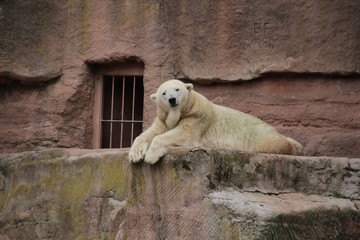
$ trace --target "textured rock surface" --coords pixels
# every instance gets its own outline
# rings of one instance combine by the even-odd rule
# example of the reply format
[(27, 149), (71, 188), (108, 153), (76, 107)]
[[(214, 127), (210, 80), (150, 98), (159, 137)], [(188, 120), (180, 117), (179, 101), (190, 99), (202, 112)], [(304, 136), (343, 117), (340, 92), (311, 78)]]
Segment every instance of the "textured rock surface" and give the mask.
[(360, 187), (360, 159), (300, 157), (258, 154), (254, 155), (234, 152), (198, 150), (193, 151), (175, 150), (158, 163), (152, 166), (144, 164), (128, 165), (126, 152), (74, 150), (51, 150), (0, 155), (0, 239), (191, 239), (358, 239), (360, 235)]
[[(311, 155), (339, 156), (356, 157), (360, 156), (360, 92), (360, 79), (348, 79), (344, 81), (339, 79), (328, 79), (314, 78), (303, 80), (299, 77), (292, 79), (283, 77), (264, 80), (258, 80), (229, 84), (200, 85), (196, 83), (195, 88), (215, 103), (231, 107), (259, 117), (275, 127), (281, 132), (298, 140), (306, 147), (306, 154)], [(82, 90), (66, 101), (66, 96), (72, 94), (70, 88), (59, 88), (52, 84), (45, 87), (19, 86), (1, 86), (0, 91), (0, 152), (9, 151), (31, 149), (37, 146), (51, 147), (56, 146), (69, 147), (73, 146), (82, 147), (91, 147), (92, 131), (92, 105), (91, 88), (85, 85), (81, 86)], [(149, 126), (154, 117), (155, 109), (150, 109), (146, 114), (145, 126)], [(155, 104), (149, 101), (145, 101), (149, 108), (154, 108)]]
[(310, 195), (311, 196), (296, 193), (275, 195), (266, 195), (259, 193), (245, 193), (227, 191), (211, 193), (209, 197), (212, 203), (220, 217), (225, 239), (289, 239), (357, 239), (360, 235), (360, 231), (357, 229), (359, 225), (359, 211), (351, 201)]
[(66, 40), (65, 35), (67, 26), (66, 21), (66, 6), (63, 2), (39, 1), (20, 1), (2, 1), (0, 4), (0, 30), (1, 34), (0, 41), (0, 82), (19, 81), (25, 84), (38, 83), (50, 81), (60, 77), (63, 63), (64, 44)]
[[(351, 0), (319, 1), (315, 3), (301, 0), (293, 4), (286, 1), (186, 1), (104, 1), (84, 0), (79, 1), (17, 0), (13, 1), (0, 1), (0, 84), (6, 84), (0, 87), (0, 152), (28, 149), (32, 149), (36, 146), (92, 148), (92, 121), (94, 89), (92, 68), (94, 63), (111, 63), (124, 61), (129, 58), (139, 59), (145, 63), (144, 83), (146, 100), (160, 83), (170, 78), (175, 77), (209, 83), (215, 81), (228, 83), (201, 87), (204, 94), (219, 103), (252, 113), (272, 123), (281, 130), (300, 140), (307, 148), (307, 153), (312, 155), (359, 156), (359, 100), (360, 46), (359, 42), (360, 16), (360, 2)], [(144, 126), (148, 127), (154, 116), (154, 105), (145, 100)], [(257, 79), (249, 83), (229, 84), (234, 80), (244, 80)]]
[(280, 132), (293, 137), (298, 140), (306, 147), (305, 150), (307, 155), (316, 155), (339, 156), (356, 157), (360, 156), (360, 111), (360, 79), (325, 78), (313, 76), (294, 76), (291, 78), (283, 76), (284, 77), (271, 77), (266, 79), (235, 83), (231, 84), (217, 84), (209, 86), (205, 85), (196, 85), (195, 89), (202, 93), (215, 103), (228, 106), (259, 117), (277, 128)]
[[(44, 0), (27, 1), (6, 1), (1, 3), (1, 30), (5, 33), (2, 37), (1, 63), (5, 70), (28, 76), (38, 75), (61, 71), (64, 66), (77, 66), (85, 60), (93, 60), (111, 57), (115, 58), (130, 55), (138, 56), (151, 66), (172, 65), (175, 69), (175, 73), (191, 79), (220, 79), (225, 80), (250, 79), (267, 72), (299, 72), (332, 73), (336, 72), (359, 73), (359, 45), (358, 30), (360, 26), (359, 3), (351, 0), (329, 2), (324, 0), (314, 3), (302, 0), (290, 5), (287, 1), (242, 1), (224, 2), (202, 1), (200, 3), (183, 1), (149, 1), (145, 3), (138, 1), (74, 1), (70, 2), (64, 1), (53, 2)], [(153, 63), (157, 56), (161, 57)]]
[(0, 239), (115, 239), (121, 218), (124, 213), (128, 191), (129, 174), (127, 174), (127, 162), (125, 154), (108, 154), (102, 155), (94, 154), (90, 156), (82, 155), (82, 157), (70, 156), (61, 150), (53, 150), (40, 152), (29, 152), (12, 155), (1, 155), (0, 171), (2, 178), (0, 197), (0, 207), (1, 211), (0, 218)]

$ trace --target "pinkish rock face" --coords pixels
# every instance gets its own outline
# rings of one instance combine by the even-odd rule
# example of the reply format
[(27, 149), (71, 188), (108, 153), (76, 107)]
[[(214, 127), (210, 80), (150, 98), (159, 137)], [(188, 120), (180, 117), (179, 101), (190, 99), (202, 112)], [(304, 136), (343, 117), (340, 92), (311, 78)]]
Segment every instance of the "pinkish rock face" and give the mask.
[[(91, 148), (93, 139), (94, 77), (93, 64), (121, 62), (134, 57), (144, 63), (144, 127), (148, 127), (155, 116), (155, 106), (148, 98), (162, 82), (174, 77), (204, 83), (221, 82), (221, 84), (196, 86), (200, 92), (214, 102), (258, 116), (299, 141), (306, 146), (306, 152), (311, 155), (360, 156), (358, 116), (359, 108), (360, 49), (359, 40), (360, 18), (360, 2), (350, 0), (329, 2), (324, 0), (313, 3), (303, 0), (290, 4), (286, 1), (244, 1), (231, 3), (219, 1), (186, 2), (173, 0), (164, 2), (149, 1), (145, 3), (130, 1), (93, 1), (53, 2), (46, 0), (31, 1), (25, 0), (20, 2), (0, 1), (0, 42), (0, 151), (22, 150), (42, 146), (74, 147)], [(255, 80), (249, 82), (241, 82), (241, 80)]]
[(240, 82), (231, 84), (197, 85), (193, 87), (213, 102), (221, 105), (225, 105), (256, 116), (267, 122), (278, 129), (281, 133), (291, 136), (301, 142), (305, 146), (306, 155), (313, 155), (344, 156), (353, 157), (360, 156), (360, 122), (355, 119), (360, 119), (360, 84), (359, 79), (332, 79), (313, 77), (304, 79), (300, 76), (294, 77), (271, 77), (264, 79), (252, 81)]

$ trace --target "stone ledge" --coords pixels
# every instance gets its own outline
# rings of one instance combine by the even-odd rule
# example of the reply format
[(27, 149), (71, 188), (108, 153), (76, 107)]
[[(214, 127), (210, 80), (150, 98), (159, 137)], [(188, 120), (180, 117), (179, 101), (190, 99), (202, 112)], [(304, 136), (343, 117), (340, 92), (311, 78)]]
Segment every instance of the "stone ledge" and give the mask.
[(144, 163), (131, 165), (127, 162), (127, 150), (98, 150), (56, 149), (42, 151), (0, 155), (0, 239), (34, 239), (43, 238), (66, 239), (246, 239), (357, 239), (360, 235), (359, 167), (360, 159), (318, 157), (305, 157), (247, 153), (201, 149), (194, 150), (184, 149), (174, 149), (158, 163), (151, 166)]
[[(271, 195), (260, 193), (239, 192), (239, 191), (228, 189), (224, 191), (214, 192), (209, 195), (210, 200), (216, 212), (222, 219), (222, 224), (226, 226), (229, 221), (233, 225), (227, 234), (240, 237), (236, 239), (353, 239), (357, 236), (360, 236), (359, 223), (360, 218), (359, 211), (354, 202), (348, 199), (343, 199), (313, 195), (307, 195), (299, 193), (288, 193), (276, 195)], [(352, 226), (355, 221), (356, 229)]]
[[(219, 157), (215, 155), (220, 153), (214, 151), (215, 171), (215, 175), (220, 183), (225, 186), (234, 186), (245, 191), (255, 192), (272, 193), (276, 194), (281, 193), (296, 192), (300, 192), (308, 194), (335, 195), (349, 198), (360, 199), (360, 190), (359, 186), (360, 180), (360, 172), (359, 167), (360, 159), (352, 158), (318, 157), (265, 154), (254, 154), (238, 153), (234, 152), (230, 155), (226, 152), (222, 152)], [(248, 160), (238, 166), (238, 159), (242, 159), (245, 155)]]

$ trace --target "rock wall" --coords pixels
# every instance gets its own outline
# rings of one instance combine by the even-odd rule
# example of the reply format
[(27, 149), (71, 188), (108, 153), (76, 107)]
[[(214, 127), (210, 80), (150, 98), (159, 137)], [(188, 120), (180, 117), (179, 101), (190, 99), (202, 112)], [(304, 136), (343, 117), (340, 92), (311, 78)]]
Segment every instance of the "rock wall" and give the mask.
[(305, 147), (305, 151), (307, 155), (316, 156), (339, 156), (356, 157), (360, 156), (360, 108), (360, 83), (359, 79), (326, 78), (313, 76), (292, 76), (291, 78), (285, 77), (269, 77), (269, 78), (231, 84), (221, 83), (215, 84), (211, 86), (197, 85), (194, 87), (205, 95), (213, 102), (221, 105), (225, 105), (259, 117), (275, 127), (282, 133), (286, 135), (291, 136), (301, 142)]
[(130, 180), (130, 175), (127, 171), (129, 167), (124, 154), (111, 154), (101, 155), (93, 154), (89, 156), (84, 155), (80, 158), (76, 156), (70, 156), (61, 150), (40, 152), (29, 152), (18, 154), (1, 156), (1, 194), (0, 199), (1, 221), (0, 239), (114, 239), (118, 230), (120, 218), (125, 208)]
[(127, 162), (127, 153), (119, 151), (69, 150), (56, 149), (43, 151), (0, 155), (0, 239), (150, 239), (340, 239), (358, 239), (360, 235), (360, 159), (318, 157), (297, 157), (263, 154), (252, 154), (201, 149), (193, 151), (175, 149), (157, 164), (151, 166), (143, 163), (132, 165)]
[[(168, 1), (112, 1), (76, 0), (70, 1), (28, 0), (0, 1), (0, 126), (0, 152), (31, 149), (37, 146), (50, 147), (71, 147), (90, 148), (92, 144), (92, 121), (94, 94), (92, 65), (120, 62), (135, 58), (145, 64), (144, 83), (146, 100), (161, 82), (173, 77), (208, 84), (198, 87), (203, 94), (218, 103), (251, 113), (266, 120), (282, 131), (301, 141), (307, 148), (307, 153), (313, 155), (360, 156), (358, 115), (359, 109), (360, 48), (359, 39), (360, 19), (359, 15), (360, 3), (356, 1), (330, 1), (322, 0), (315, 3), (302, 0), (290, 4), (286, 1), (239, 1), (221, 2), (203, 0), (198, 2), (172, 0)], [(145, 100), (144, 126), (148, 127), (154, 116), (154, 104)], [(252, 80), (249, 84), (243, 80)]]

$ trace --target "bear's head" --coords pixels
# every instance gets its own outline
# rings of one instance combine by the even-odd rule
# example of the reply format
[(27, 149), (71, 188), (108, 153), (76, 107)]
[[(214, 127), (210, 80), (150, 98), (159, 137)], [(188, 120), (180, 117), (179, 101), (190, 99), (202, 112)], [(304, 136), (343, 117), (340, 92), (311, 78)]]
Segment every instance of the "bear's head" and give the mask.
[(193, 89), (193, 85), (189, 83), (184, 83), (178, 80), (174, 79), (165, 82), (158, 88), (156, 93), (151, 95), (151, 99), (156, 101), (157, 105), (162, 108), (169, 109), (176, 108), (180, 107), (180, 109), (184, 106), (185, 106), (189, 98), (189, 95), (192, 89)]

